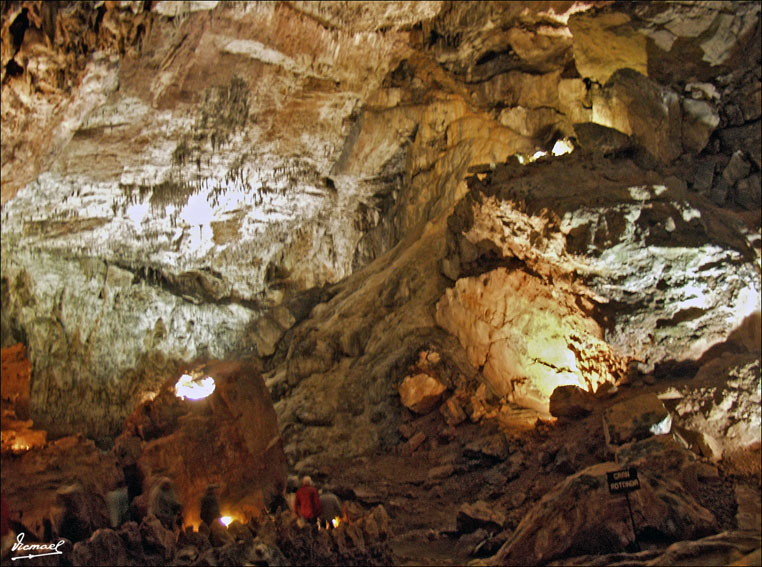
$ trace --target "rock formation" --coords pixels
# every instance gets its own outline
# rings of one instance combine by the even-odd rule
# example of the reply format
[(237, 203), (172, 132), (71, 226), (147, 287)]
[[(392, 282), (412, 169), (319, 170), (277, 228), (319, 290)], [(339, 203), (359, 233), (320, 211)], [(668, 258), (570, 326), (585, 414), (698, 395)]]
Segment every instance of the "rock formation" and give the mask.
[[(621, 443), (638, 442), (645, 432), (615, 438), (626, 425), (615, 407), (645, 393), (672, 421), (671, 433), (704, 459), (743, 468), (759, 445), (762, 115), (760, 6), (758, 2), (290, 2), (15, 2), (2, 6), (2, 236), (0, 329), (3, 349), (21, 343), (30, 366), (18, 386), (3, 383), (3, 452), (24, 437), (56, 455), (56, 440), (82, 434), (71, 451), (88, 453), (88, 437), (107, 453), (129, 468), (127, 486), (169, 475), (187, 501), (229, 468), (236, 488), (255, 482), (244, 464), (276, 451), (256, 498), (232, 487), (221, 495), (242, 508), (259, 508), (285, 485), (286, 467), (320, 476), (333, 458), (426, 458), (441, 447), (462, 445), (464, 461), (431, 462), (414, 490), (497, 466), (490, 491), (457, 504), (498, 499), (511, 506), (500, 532), (474, 530), (462, 548), (519, 562), (544, 519), (540, 496), (565, 499), (594, 466), (601, 475)], [(212, 359), (224, 378), (202, 412), (191, 411), (171, 390), (182, 370)], [(713, 523), (676, 488), (657, 479), (644, 497), (660, 511), (660, 495), (683, 502), (693, 523), (669, 537), (696, 537), (731, 521)], [(157, 532), (142, 525), (100, 533), (76, 555), (85, 563), (112, 548), (133, 561), (130, 538)], [(551, 475), (524, 487), (531, 496), (515, 505), (497, 489), (529, 469)], [(544, 562), (583, 552), (614, 552), (627, 545), (621, 529), (601, 549), (547, 548), (531, 561)], [(564, 448), (545, 428), (558, 426), (600, 435), (600, 445)], [(214, 453), (200, 475), (168, 473), (204, 448)], [(110, 477), (92, 489), (103, 498), (121, 482)], [(539, 454), (519, 459), (520, 434)], [(338, 547), (347, 558), (354, 537), (350, 528)], [(172, 555), (158, 533), (155, 553)], [(224, 438), (205, 443), (198, 431)], [(259, 551), (278, 562), (278, 554), (263, 546)], [(587, 527), (573, 524), (579, 540)], [(205, 560), (224, 561), (217, 550)]]

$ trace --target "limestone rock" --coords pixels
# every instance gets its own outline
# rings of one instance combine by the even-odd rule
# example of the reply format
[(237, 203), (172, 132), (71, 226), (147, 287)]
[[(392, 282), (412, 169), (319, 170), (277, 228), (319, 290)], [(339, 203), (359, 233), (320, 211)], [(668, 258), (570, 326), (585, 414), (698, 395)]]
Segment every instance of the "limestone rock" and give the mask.
[(113, 529), (102, 528), (95, 531), (88, 539), (75, 544), (71, 556), (71, 564), (75, 566), (103, 565), (107, 564), (114, 565), (139, 565), (140, 563), (130, 561), (125, 544), (118, 534)]
[(456, 520), (457, 531), (461, 533), (470, 533), (482, 528), (491, 531), (497, 531), (502, 530), (505, 519), (503, 514), (496, 510), (489, 503), (480, 500), (471, 504), (465, 503), (459, 509)]
[(679, 97), (674, 91), (656, 84), (646, 76), (632, 69), (619, 69), (611, 76), (598, 96), (593, 97), (593, 122), (611, 127), (632, 137), (637, 144), (660, 162), (669, 163), (676, 159), (682, 152), (681, 133), (681, 111)]
[[(464, 274), (438, 301), (437, 323), (457, 337), (473, 366), (479, 368), (497, 395), (547, 414), (549, 397), (557, 386), (571, 384), (593, 392), (604, 382), (618, 383), (625, 375), (627, 359), (648, 360), (650, 366), (668, 360), (696, 360), (713, 345), (724, 341), (758, 305), (759, 278), (751, 267), (754, 254), (747, 239), (736, 232), (734, 219), (721, 213), (722, 223), (701, 222), (719, 211), (683, 187), (657, 175), (651, 176), (629, 161), (610, 166), (607, 161), (590, 158), (580, 161), (562, 158), (541, 167), (506, 164), (497, 167), (484, 182), (470, 177), (471, 193), (458, 204), (448, 222)], [(702, 297), (713, 298), (718, 287), (707, 288), (703, 277), (685, 281), (683, 265), (705, 266), (707, 252), (732, 271), (736, 271), (734, 258), (739, 244), (746, 258), (740, 279), (729, 276), (719, 299), (695, 310), (684, 307), (696, 288), (704, 289)], [(703, 329), (700, 341), (685, 338), (697, 327)], [(601, 317), (608, 318), (611, 325), (602, 341)], [(568, 187), (565, 199), (553, 187)], [(752, 280), (753, 291), (739, 283)], [(463, 250), (471, 250), (468, 262), (464, 262)], [(494, 266), (503, 263), (516, 268), (510, 270)], [(573, 282), (561, 275), (575, 272)], [(591, 207), (590, 194), (597, 196)], [(565, 180), (576, 179), (573, 187)], [(620, 307), (610, 310), (613, 301)]]
[(628, 150), (634, 146), (631, 137), (615, 129), (592, 122), (578, 123), (574, 125), (574, 131), (579, 143), (582, 148), (592, 152), (599, 152), (603, 154), (614, 154)]
[(406, 377), (403, 381), (399, 388), (401, 400), (404, 406), (419, 414), (426, 414), (433, 410), (439, 402), (446, 389), (444, 385), (435, 378), (427, 374), (420, 373), (415, 375)]
[(646, 38), (640, 34), (629, 24), (630, 17), (622, 13), (612, 12), (603, 17), (591, 17), (586, 14), (572, 16), (569, 20), (569, 27), (572, 32), (575, 63), (580, 76), (590, 78), (602, 84), (606, 83), (613, 73), (619, 69), (630, 68), (646, 75), (648, 57), (646, 51)]
[(452, 426), (456, 426), (466, 420), (467, 416), (460, 401), (460, 397), (456, 394), (448, 398), (440, 407), (440, 411), (444, 417), (448, 425)]
[(43, 448), (26, 452), (12, 459), (3, 458), (3, 465), (0, 469), (4, 494), (8, 499), (10, 509), (18, 513), (23, 510), (23, 517), (11, 517), (15, 521), (20, 521), (41, 540), (45, 532), (45, 524), (51, 520), (53, 531), (75, 543), (88, 538), (96, 529), (109, 527), (110, 521), (105, 499), (107, 493), (117, 487), (124, 480), (112, 454), (103, 454), (92, 441), (79, 437), (67, 437), (49, 443)]
[[(235, 507), (244, 516), (260, 513), (276, 494), (281, 493), (286, 481), (286, 462), (276, 416), (266, 387), (256, 367), (252, 363), (207, 361), (198, 363), (189, 370), (213, 377), (215, 381), (215, 390), (210, 397), (195, 401), (181, 400), (174, 393), (175, 379), (167, 382), (154, 400), (137, 409), (127, 422), (124, 437), (143, 437), (142, 453), (139, 458), (140, 467), (150, 476), (160, 471), (171, 471), (183, 507), (184, 522), (199, 521), (199, 501), (209, 483), (218, 482), (224, 474), (225, 481), (220, 494), (220, 501)], [(147, 436), (148, 430), (158, 432)]]
[(748, 210), (753, 210), (762, 206), (762, 179), (759, 173), (754, 173), (746, 179), (742, 179), (737, 182), (736, 189), (736, 195), (735, 199), (737, 204)]
[(730, 161), (722, 173), (722, 176), (728, 184), (732, 186), (738, 181), (748, 176), (752, 166), (745, 160), (741, 151), (737, 151), (733, 153)]
[(687, 430), (702, 435), (706, 456), (716, 461), (724, 454), (760, 443), (760, 369), (758, 355), (752, 354), (725, 355), (712, 360), (701, 367), (691, 383), (679, 389), (683, 397), (678, 400), (674, 410), (676, 423)]
[(452, 464), (446, 464), (438, 466), (430, 468), (427, 474), (427, 481), (435, 481), (445, 479), (451, 477), (455, 470), (455, 466)]
[(603, 415), (603, 425), (606, 442), (608, 446), (619, 445), (631, 441), (643, 439), (652, 435), (665, 434), (671, 430), (672, 418), (662, 402), (655, 394), (644, 394), (616, 404), (606, 409)]
[(413, 453), (423, 444), (427, 437), (425, 433), (421, 431), (419, 431), (410, 438), (404, 445), (402, 449), (404, 453), (409, 455)]
[(578, 418), (588, 414), (593, 410), (595, 403), (595, 399), (593, 395), (577, 386), (570, 385), (556, 387), (550, 397), (549, 406), (550, 414), (556, 417)]
[(483, 436), (469, 443), (464, 449), (464, 454), (469, 457), (482, 459), (483, 458), (498, 461), (503, 461), (510, 455), (510, 448), (503, 433), (495, 433), (495, 434)]
[[(566, 479), (543, 497), (521, 521), (514, 533), (491, 561), (495, 565), (513, 564), (532, 565), (545, 564), (554, 559), (579, 555), (610, 553), (622, 550), (632, 542), (632, 530), (626, 504), (623, 497), (609, 494), (605, 473), (620, 469), (617, 463), (602, 463), (585, 469)], [(650, 475), (642, 469), (639, 473), (641, 489), (629, 495), (634, 514), (638, 517), (638, 529), (642, 531), (652, 529), (676, 540), (693, 539), (707, 535), (715, 529), (715, 519), (709, 511), (702, 507), (675, 482)]]
[(663, 434), (650, 437), (642, 440), (629, 443), (617, 448), (615, 455), (616, 462), (624, 469), (631, 466), (667, 477), (680, 478), (684, 469), (698, 463), (696, 454), (684, 447), (673, 434)]
[(715, 107), (708, 102), (701, 100), (686, 99), (681, 100), (683, 114), (682, 125), (682, 143), (686, 151), (694, 153), (700, 153), (706, 146), (712, 133), (719, 125), (720, 119)]
[(628, 553), (624, 552), (595, 556), (587, 555), (550, 562), (548, 565), (582, 565), (592, 567), (602, 567), (618, 563), (625, 563), (632, 566), (675, 565), (697, 561), (749, 567), (759, 562), (759, 543), (749, 531), (739, 530), (735, 531), (726, 531), (695, 540), (679, 541), (671, 544), (667, 548)]
[(160, 561), (168, 561), (174, 556), (176, 549), (176, 538), (174, 533), (163, 526), (160, 520), (154, 516), (149, 514), (143, 520), (140, 524), (140, 533), (144, 550), (147, 556), (151, 556), (155, 557)]

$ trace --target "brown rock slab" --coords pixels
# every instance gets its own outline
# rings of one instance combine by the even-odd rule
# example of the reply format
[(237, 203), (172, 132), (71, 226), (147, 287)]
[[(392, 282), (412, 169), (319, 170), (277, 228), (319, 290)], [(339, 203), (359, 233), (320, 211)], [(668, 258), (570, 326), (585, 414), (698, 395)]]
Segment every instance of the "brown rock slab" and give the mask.
[(95, 531), (89, 539), (75, 543), (71, 556), (71, 563), (74, 567), (96, 565), (137, 565), (138, 563), (130, 562), (125, 543), (113, 529), (102, 528)]
[(457, 395), (453, 395), (444, 402), (440, 407), (440, 411), (444, 417), (448, 425), (453, 426), (458, 425), (467, 419), (467, 416)]
[(655, 394), (651, 393), (638, 396), (614, 405), (604, 411), (603, 420), (604, 433), (607, 445), (612, 446), (643, 439), (652, 435), (669, 432), (671, 428), (671, 416), (660, 399)]
[(577, 418), (582, 417), (591, 413), (595, 405), (595, 399), (593, 395), (577, 386), (573, 385), (564, 385), (556, 388), (551, 395), (549, 406), (551, 415), (555, 417)]
[(470, 533), (482, 528), (492, 531), (501, 530), (505, 521), (504, 515), (498, 511), (494, 509), (494, 506), (484, 501), (480, 500), (470, 504), (466, 503), (461, 506), (456, 517), (456, 521), (457, 531), (461, 533)]
[[(545, 495), (520, 522), (512, 536), (491, 560), (497, 565), (541, 565), (562, 557), (623, 551), (633, 540), (627, 504), (623, 496), (609, 494), (606, 473), (621, 469), (621, 465), (616, 463), (601, 463), (585, 469), (569, 477)], [(639, 530), (654, 530), (676, 540), (693, 539), (707, 535), (717, 529), (714, 516), (694, 500), (677, 481), (649, 474), (644, 470), (639, 470), (641, 489), (630, 493), (629, 497)]]
[(406, 377), (400, 386), (399, 391), (402, 403), (409, 409), (419, 414), (425, 414), (430, 412), (437, 405), (446, 389), (444, 385), (435, 378), (427, 374), (420, 373), (415, 375)]

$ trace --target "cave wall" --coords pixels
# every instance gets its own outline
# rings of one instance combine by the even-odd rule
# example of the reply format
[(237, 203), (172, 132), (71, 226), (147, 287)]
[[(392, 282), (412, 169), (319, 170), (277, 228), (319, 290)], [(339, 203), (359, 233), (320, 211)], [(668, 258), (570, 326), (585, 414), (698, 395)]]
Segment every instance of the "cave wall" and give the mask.
[[(421, 347), (447, 352), (445, 382), (453, 389), (485, 382), (505, 396), (539, 367), (593, 388), (605, 379), (616, 379), (633, 359), (650, 368), (668, 359), (692, 359), (727, 336), (746, 314), (760, 308), (760, 9), (758, 3), (437, 3), (213, 3), (8, 3), (2, 9), (2, 342), (24, 341), (33, 365), (31, 406), (35, 421), (58, 433), (115, 434), (132, 407), (165, 380), (182, 360), (258, 355), (262, 357), (292, 460), (336, 446), (357, 454), (392, 437), (399, 408), (395, 386)], [(520, 344), (537, 329), (547, 329), (554, 341), (536, 346)], [(545, 397), (530, 387), (515, 399), (541, 406)], [(552, 158), (556, 142), (572, 139), (573, 154)], [(539, 151), (552, 154), (522, 169)], [(472, 333), (481, 320), (489, 320), (488, 331)], [(514, 326), (512, 316), (534, 321)]]

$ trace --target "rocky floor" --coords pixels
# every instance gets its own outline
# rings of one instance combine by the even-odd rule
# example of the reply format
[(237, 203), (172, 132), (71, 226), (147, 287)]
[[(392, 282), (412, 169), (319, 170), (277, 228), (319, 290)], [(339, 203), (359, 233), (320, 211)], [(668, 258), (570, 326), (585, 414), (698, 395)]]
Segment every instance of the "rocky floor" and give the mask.
[[(614, 459), (606, 451), (601, 426), (601, 413), (606, 406), (639, 394), (665, 388), (663, 383), (620, 388), (620, 392), (584, 419), (553, 423), (538, 421), (523, 429), (509, 431), (497, 424), (461, 424), (449, 436), (435, 433), (444, 420), (436, 413), (410, 420), (413, 428), (426, 434), (427, 439), (413, 452), (404, 438), (394, 454), (379, 454), (346, 461), (323, 462), (311, 474), (326, 488), (367, 508), (380, 504), (385, 506), (391, 518), (394, 532), (391, 545), (399, 565), (461, 565), (486, 562), (511, 535), (521, 520), (539, 499), (569, 474), (596, 462)], [(693, 491), (698, 501), (716, 516), (721, 535), (712, 536), (701, 543), (663, 541), (641, 533), (640, 550), (609, 557), (612, 564), (658, 564), (658, 558), (680, 557), (679, 564), (731, 563), (760, 547), (760, 451), (757, 447), (718, 464), (716, 477), (703, 479)], [(589, 556), (581, 563), (572, 558), (556, 560), (555, 564), (586, 564), (591, 561), (603, 561), (603, 554), (600, 559)], [(497, 436), (504, 438), (503, 455), (499, 455), (494, 440)], [(464, 505), (480, 502), (485, 503), (471, 508), (464, 514)], [(491, 425), (494, 429), (492, 443), (485, 432)]]

